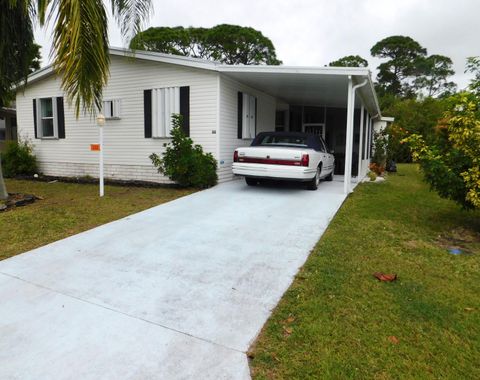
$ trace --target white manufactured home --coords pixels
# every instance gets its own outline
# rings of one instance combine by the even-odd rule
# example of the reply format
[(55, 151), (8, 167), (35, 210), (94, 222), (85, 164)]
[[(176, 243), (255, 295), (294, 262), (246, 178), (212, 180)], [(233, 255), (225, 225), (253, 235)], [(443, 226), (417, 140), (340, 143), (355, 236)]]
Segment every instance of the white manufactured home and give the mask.
[[(184, 131), (198, 144), (217, 158), (219, 181), (225, 181), (233, 178), (231, 169), (233, 153), (236, 147), (249, 145), (256, 134), (265, 131), (302, 131), (321, 134), (335, 154), (336, 174), (344, 175), (345, 191), (350, 191), (352, 177), (359, 178), (366, 174), (371, 154), (373, 129), (387, 122), (381, 115), (369, 70), (364, 68), (300, 67), (278, 66), (234, 66), (203, 60), (157, 53), (111, 49), (110, 79), (104, 90), (103, 111), (107, 119), (104, 129), (104, 150), (105, 176), (111, 179), (162, 182), (170, 181), (156, 171), (149, 158), (150, 153), (161, 153), (169, 139), (170, 117), (171, 113), (181, 113), (184, 117)], [(65, 102), (59, 79), (50, 66), (31, 75), (25, 88), (17, 93), (18, 136), (32, 140), (42, 174), (57, 176), (98, 176), (98, 152), (90, 150), (90, 145), (98, 142), (98, 129), (95, 125), (95, 115), (82, 115), (76, 120), (73, 109)]]

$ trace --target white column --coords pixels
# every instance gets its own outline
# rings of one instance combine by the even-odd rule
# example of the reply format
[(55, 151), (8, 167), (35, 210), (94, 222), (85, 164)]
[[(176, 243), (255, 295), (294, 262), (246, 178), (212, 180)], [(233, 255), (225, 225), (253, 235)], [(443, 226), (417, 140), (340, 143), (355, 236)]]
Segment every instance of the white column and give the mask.
[(364, 147), (363, 146), (364, 154), (364, 160), (368, 159), (367, 158), (367, 154), (368, 138), (368, 131), (370, 115), (369, 116), (368, 111), (366, 115), (365, 130)]
[(360, 118), (359, 143), (358, 156), (358, 166), (357, 179), (357, 183), (361, 180), (363, 176), (362, 161), (363, 140), (364, 120), (364, 107), (362, 103), (361, 107)]
[(345, 156), (344, 183), (344, 193), (348, 194), (350, 191), (351, 171), (352, 151), (353, 129), (354, 105), (354, 96), (352, 78), (353, 77), (349, 76), (348, 81), (348, 87), (347, 110), (346, 137)]
[(99, 132), (99, 143), (100, 147), (99, 158), (99, 193), (100, 197), (104, 197), (104, 168), (103, 157), (104, 159), (103, 152), (103, 127), (104, 126), (100, 125)]

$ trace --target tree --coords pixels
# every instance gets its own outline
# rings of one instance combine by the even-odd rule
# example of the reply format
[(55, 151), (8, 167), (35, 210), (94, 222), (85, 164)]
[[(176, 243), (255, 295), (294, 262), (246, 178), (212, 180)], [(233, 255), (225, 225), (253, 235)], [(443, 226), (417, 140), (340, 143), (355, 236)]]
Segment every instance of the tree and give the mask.
[(447, 103), (446, 99), (427, 98), (419, 100), (415, 99), (397, 99), (387, 107), (381, 110), (383, 114), (391, 116), (395, 118), (395, 122), (387, 128), (388, 136), (388, 159), (398, 162), (412, 162), (412, 157), (409, 145), (401, 143), (403, 139), (413, 134), (420, 135), (428, 143), (433, 142), (436, 138), (435, 128), (438, 121), (446, 111)]
[(328, 66), (333, 67), (368, 67), (368, 61), (360, 56), (358, 55), (350, 55), (341, 58), (337, 60), (330, 62)]
[[(25, 71), (31, 52), (24, 46), (30, 46), (33, 40), (31, 25), (38, 20), (42, 26), (48, 18), (54, 20), (53, 43), (53, 67), (62, 80), (62, 89), (66, 92), (68, 103), (74, 103), (77, 118), (82, 107), (85, 112), (95, 113), (95, 107), (101, 108), (102, 90), (107, 81), (109, 73), (108, 35), (108, 24), (107, 13), (102, 0), (36, 0), (0, 0), (1, 9), (0, 16), (0, 46), (2, 61), (9, 59), (16, 60)], [(112, 15), (120, 26), (122, 34), (128, 39), (139, 32), (142, 21), (149, 15), (151, 8), (151, 0), (110, 0)], [(1, 72), (2, 88), (10, 88), (15, 82), (15, 77), (5, 77)], [(5, 52), (14, 52), (18, 55), (4, 55)], [(4, 177), (0, 175), (0, 188)]]
[(436, 130), (436, 139), (428, 144), (421, 135), (415, 134), (403, 140), (411, 146), (414, 159), (419, 162), (426, 180), (431, 186), (442, 197), (453, 200), (467, 209), (480, 208), (480, 107), (479, 109), (480, 99), (474, 92), (465, 92), (452, 96), (449, 100), (449, 105), (443, 119), (439, 121)]
[(228, 64), (242, 64), (247, 65), (258, 64), (278, 65), (282, 63), (277, 59), (275, 49), (271, 40), (264, 36), (261, 32), (250, 27), (243, 27), (235, 25), (222, 24), (211, 28), (200, 28), (194, 27), (184, 28), (180, 26), (176, 27), (154, 27), (139, 33), (133, 38), (130, 44), (130, 48), (180, 55), (213, 60)]
[(480, 56), (476, 56), (478, 57), (468, 57), (467, 59), (466, 70), (465, 72), (469, 72), (474, 74), (474, 76), (471, 81), (469, 86), (470, 90), (480, 96)]
[(9, 36), (9, 39), (3, 38), (0, 39), (0, 73), (0, 107), (7, 105), (13, 100), (15, 95), (13, 90), (13, 86), (28, 76), (33, 71), (40, 68), (40, 56), (39, 45), (35, 44), (33, 40), (33, 33), (32, 24), (28, 12), (27, 6), (24, 1), (19, 1), (15, 4), (11, 5), (11, 0), (0, 0), (0, 8), (2, 11), (0, 14), (0, 30), (1, 36)]
[(456, 89), (456, 85), (454, 82), (448, 81), (448, 77), (454, 75), (454, 70), (452, 69), (453, 61), (448, 57), (440, 55), (431, 55), (417, 61), (417, 77), (414, 81), (414, 86), (418, 93), (426, 95), (427, 97), (451, 95)]
[(407, 36), (390, 36), (376, 43), (371, 49), (371, 56), (388, 59), (388, 61), (381, 63), (378, 67), (379, 72), (377, 77), (380, 93), (384, 92), (403, 97), (411, 97), (414, 93), (414, 88), (410, 80), (417, 72), (417, 67), (418, 61), (426, 56), (427, 50), (421, 46), (418, 42)]
[[(43, 27), (46, 19), (54, 20), (53, 37), (53, 67), (62, 80), (62, 88), (66, 94), (69, 103), (73, 103), (78, 117), (81, 108), (86, 112), (95, 112), (96, 107), (101, 108), (102, 90), (107, 81), (109, 73), (108, 33), (108, 24), (107, 11), (102, 0), (86, 0), (82, 1), (74, 0), (0, 0), (5, 3), (2, 8), (2, 17), (5, 9), (9, 11), (16, 9), (21, 10), (22, 20), (31, 24), (38, 21)], [(129, 39), (140, 30), (141, 22), (149, 15), (151, 8), (151, 0), (110, 0), (111, 14), (120, 26), (122, 34)], [(3, 18), (0, 30), (0, 41), (10, 49), (17, 38), (16, 33), (21, 33), (24, 37), (22, 41), (31, 40), (31, 34), (26, 33), (23, 24), (19, 23), (18, 19), (10, 18)], [(24, 62), (24, 56), (30, 53), (25, 49), (17, 49), (19, 55), (18, 60)]]

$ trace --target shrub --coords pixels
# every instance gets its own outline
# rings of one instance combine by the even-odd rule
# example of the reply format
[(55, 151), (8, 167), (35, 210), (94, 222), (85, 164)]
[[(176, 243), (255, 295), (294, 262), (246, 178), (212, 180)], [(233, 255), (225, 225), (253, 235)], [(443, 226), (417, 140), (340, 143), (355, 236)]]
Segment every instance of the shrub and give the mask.
[(480, 208), (480, 98), (473, 93), (466, 92), (455, 95), (450, 99), (448, 110), (440, 121), (436, 129), (436, 140), (429, 144), (422, 136), (415, 134), (404, 140), (410, 146), (414, 159), (419, 162), (426, 180), (435, 191), (442, 197), (454, 200), (465, 208)]
[(377, 174), (375, 172), (371, 171), (369, 171), (367, 175), (369, 177), (370, 181), (375, 181), (377, 177)]
[(20, 175), (33, 175), (37, 170), (37, 163), (35, 155), (33, 153), (33, 147), (30, 141), (25, 139), (26, 140), (12, 141), (7, 142), (5, 151), (2, 154), (2, 163), (3, 173), (5, 177), (14, 177)]
[(378, 175), (382, 175), (384, 173), (386, 164), (387, 156), (387, 146), (388, 140), (387, 135), (385, 130), (380, 132), (375, 132), (373, 139), (373, 154), (371, 160), (370, 169)]
[(154, 153), (149, 156), (154, 166), (157, 167), (159, 173), (166, 175), (173, 181), (183, 187), (187, 187), (191, 186), (199, 188), (205, 188), (213, 186), (217, 183), (217, 162), (211, 153), (204, 153), (201, 145), (194, 145), (192, 139), (186, 136), (181, 129), (182, 120), (181, 115), (172, 115), (172, 119), (173, 127), (171, 131), (172, 138), (170, 143), (164, 145), (166, 148), (161, 157)]

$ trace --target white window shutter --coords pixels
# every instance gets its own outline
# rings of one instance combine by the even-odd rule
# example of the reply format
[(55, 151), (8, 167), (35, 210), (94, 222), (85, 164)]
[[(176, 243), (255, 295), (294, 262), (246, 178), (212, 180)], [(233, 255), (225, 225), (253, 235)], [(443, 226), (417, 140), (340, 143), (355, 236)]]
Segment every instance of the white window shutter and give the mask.
[(180, 113), (180, 87), (170, 87), (168, 88), (152, 89), (152, 137), (169, 137), (172, 126), (171, 118), (173, 113)]
[(255, 111), (255, 107), (256, 99), (254, 96), (250, 96), (249, 103), (250, 120), (249, 127), (249, 137), (254, 139), (255, 135), (255, 116), (256, 118)]
[(249, 128), (250, 122), (250, 104), (249, 100), (250, 96), (248, 94), (244, 93), (243, 94), (242, 93), (243, 97), (242, 124), (242, 134), (243, 138), (249, 138), (250, 136), (250, 132)]
[(121, 117), (121, 103), (120, 99), (118, 99), (114, 101), (113, 108), (113, 116), (116, 117)]
[(165, 90), (163, 89), (158, 89), (157, 91), (156, 89), (157, 95), (157, 114), (158, 112), (157, 121), (157, 130), (156, 137), (164, 137), (165, 135)]
[(112, 117), (111, 112), (111, 110), (109, 106), (110, 102), (108, 101), (103, 101), (102, 104), (102, 112), (105, 117), (106, 118), (110, 118)]

